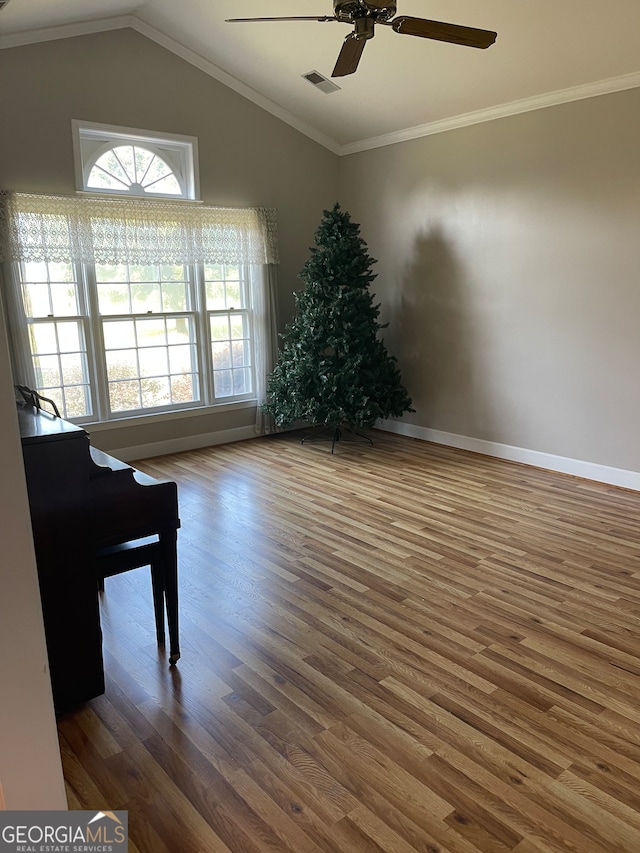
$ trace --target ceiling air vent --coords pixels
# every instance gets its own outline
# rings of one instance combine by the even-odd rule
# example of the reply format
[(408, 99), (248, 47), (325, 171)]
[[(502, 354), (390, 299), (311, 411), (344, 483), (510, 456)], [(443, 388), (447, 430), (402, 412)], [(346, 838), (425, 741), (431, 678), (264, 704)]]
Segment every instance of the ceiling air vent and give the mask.
[(314, 70), (302, 75), (302, 77), (308, 81), (318, 89), (327, 94), (340, 90), (340, 87), (327, 78), (322, 75), (318, 72)]

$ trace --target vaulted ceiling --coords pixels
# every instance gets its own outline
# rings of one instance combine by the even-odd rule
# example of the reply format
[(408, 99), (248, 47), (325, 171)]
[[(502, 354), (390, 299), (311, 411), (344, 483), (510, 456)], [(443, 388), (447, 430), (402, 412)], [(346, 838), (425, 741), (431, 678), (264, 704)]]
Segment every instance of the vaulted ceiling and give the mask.
[(234, 24), (224, 22), (229, 17), (332, 15), (332, 0), (74, 0), (10, 0), (0, 12), (0, 49), (50, 38), (131, 26), (172, 50), (338, 153), (345, 153), (462, 124), (640, 85), (640, 3), (636, 0), (464, 0), (397, 0), (398, 13), (496, 31), (499, 37), (492, 47), (482, 50), (402, 35), (387, 27), (377, 26), (375, 39), (368, 42), (356, 73), (336, 80), (341, 89), (326, 95), (301, 76), (313, 70), (329, 78), (348, 28), (343, 23), (307, 21)]

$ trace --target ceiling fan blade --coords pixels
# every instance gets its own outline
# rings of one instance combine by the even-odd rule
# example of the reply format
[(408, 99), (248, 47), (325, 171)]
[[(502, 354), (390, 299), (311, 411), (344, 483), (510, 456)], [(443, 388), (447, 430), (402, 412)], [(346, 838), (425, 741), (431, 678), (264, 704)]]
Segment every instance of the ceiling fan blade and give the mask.
[(487, 48), (495, 42), (497, 36), (496, 32), (408, 16), (398, 16), (389, 22), (378, 21), (383, 24), (388, 23), (395, 32), (415, 36), (483, 49)]
[(328, 16), (308, 16), (264, 17), (244, 18), (226, 19), (225, 22), (254, 22), (277, 21), (321, 21), (319, 22), (339, 20), (334, 16)]
[(366, 43), (366, 39), (357, 39), (354, 33), (350, 33), (345, 39), (331, 76), (336, 77), (346, 76), (354, 73), (357, 68)]

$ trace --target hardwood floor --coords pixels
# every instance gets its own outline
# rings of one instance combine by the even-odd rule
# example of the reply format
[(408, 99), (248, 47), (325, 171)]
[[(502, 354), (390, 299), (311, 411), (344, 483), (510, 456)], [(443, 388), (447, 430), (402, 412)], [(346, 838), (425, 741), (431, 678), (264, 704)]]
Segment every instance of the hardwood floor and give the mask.
[(332, 457), (327, 444), (301, 444), (295, 433), (136, 462), (144, 472), (178, 481), (182, 526), (179, 539), (182, 660), (171, 670), (155, 641), (149, 572), (145, 568), (107, 581), (102, 607), (107, 693), (58, 723), (70, 808), (129, 809), (130, 850), (145, 853), (375, 853), (559, 853), (640, 853), (640, 494), (392, 435), (373, 432), (375, 446), (341, 443)]

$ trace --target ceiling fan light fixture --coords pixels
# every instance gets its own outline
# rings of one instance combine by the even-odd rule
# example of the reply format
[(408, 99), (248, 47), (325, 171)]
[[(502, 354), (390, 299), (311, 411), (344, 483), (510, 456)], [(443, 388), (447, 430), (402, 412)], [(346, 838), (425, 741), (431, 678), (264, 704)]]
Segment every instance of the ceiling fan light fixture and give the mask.
[(374, 25), (374, 19), (367, 17), (361, 17), (359, 18), (355, 18), (353, 22), (354, 26), (354, 32), (355, 38), (367, 40), (374, 37), (375, 32)]

